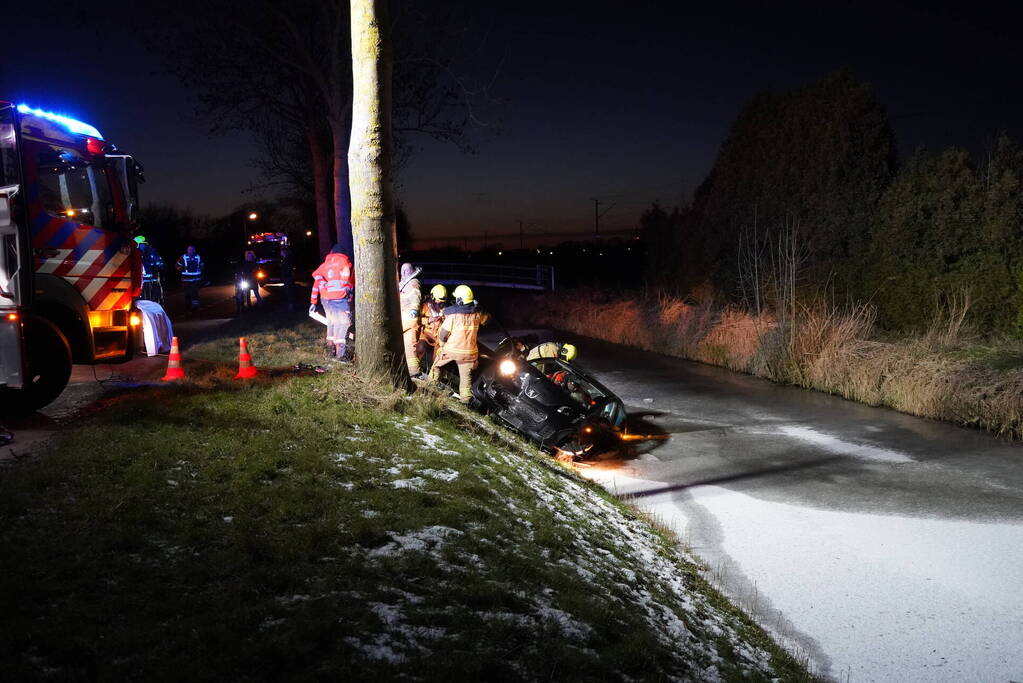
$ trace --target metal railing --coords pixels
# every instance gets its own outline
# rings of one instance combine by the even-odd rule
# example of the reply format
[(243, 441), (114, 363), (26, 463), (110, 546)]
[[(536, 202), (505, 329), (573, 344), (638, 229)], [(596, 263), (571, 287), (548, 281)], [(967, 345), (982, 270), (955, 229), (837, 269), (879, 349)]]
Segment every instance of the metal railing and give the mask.
[(440, 283), (448, 285), (465, 284), (472, 286), (538, 290), (555, 290), (554, 266), (545, 265), (522, 266), (443, 262), (416, 262), (415, 265), (423, 269), (419, 279), (425, 284), (435, 284)]

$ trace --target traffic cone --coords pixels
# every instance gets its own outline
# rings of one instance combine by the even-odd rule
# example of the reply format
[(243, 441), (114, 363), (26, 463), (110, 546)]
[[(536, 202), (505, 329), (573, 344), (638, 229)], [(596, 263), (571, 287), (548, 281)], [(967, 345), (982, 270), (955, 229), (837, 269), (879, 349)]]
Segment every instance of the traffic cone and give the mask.
[(245, 337), (240, 337), (239, 369), (234, 379), (243, 379), (252, 378), (257, 375), (257, 370), (252, 364)]
[(178, 337), (174, 336), (172, 341), (168, 365), (165, 376), (162, 377), (162, 381), (170, 381), (185, 378), (185, 373), (181, 364), (181, 355), (179, 349)]

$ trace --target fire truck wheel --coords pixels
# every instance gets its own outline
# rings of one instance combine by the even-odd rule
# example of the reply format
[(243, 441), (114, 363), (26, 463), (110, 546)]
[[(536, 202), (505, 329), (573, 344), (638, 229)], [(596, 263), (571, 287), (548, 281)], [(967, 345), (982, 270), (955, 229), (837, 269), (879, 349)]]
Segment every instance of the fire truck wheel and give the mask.
[(11, 413), (31, 413), (51, 403), (62, 393), (70, 378), (72, 367), (72, 358), (70, 348), (66, 339), (56, 326), (44, 319), (29, 317), (25, 319), (25, 347), (28, 352), (28, 368), (25, 384), (21, 389), (5, 390), (4, 395), (0, 400)]

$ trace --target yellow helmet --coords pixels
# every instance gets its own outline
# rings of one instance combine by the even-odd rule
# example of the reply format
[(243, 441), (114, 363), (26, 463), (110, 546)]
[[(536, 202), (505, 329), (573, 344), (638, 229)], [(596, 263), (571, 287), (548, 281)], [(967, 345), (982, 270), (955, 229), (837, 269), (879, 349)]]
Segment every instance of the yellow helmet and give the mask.
[(453, 292), (453, 298), (457, 304), (467, 304), (474, 301), (474, 297), (472, 289), (466, 285), (458, 285)]
[(571, 361), (575, 359), (577, 355), (577, 349), (574, 344), (566, 343), (561, 346), (560, 353), (561, 358), (567, 361)]
[(432, 298), (436, 301), (441, 301), (445, 300), (447, 296), (447, 292), (446, 287), (442, 284), (436, 284), (430, 291)]

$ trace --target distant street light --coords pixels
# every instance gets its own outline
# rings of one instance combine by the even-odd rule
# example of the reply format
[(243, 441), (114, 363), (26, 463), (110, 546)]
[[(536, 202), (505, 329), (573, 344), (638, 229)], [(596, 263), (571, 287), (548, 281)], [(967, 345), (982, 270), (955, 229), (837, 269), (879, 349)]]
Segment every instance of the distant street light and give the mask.
[(306, 234), (307, 237), (313, 235), (313, 233), (311, 230), (307, 230), (305, 234)]
[(252, 212), (248, 214), (248, 219), (252, 221), (256, 221), (259, 217), (257, 213), (256, 212)]

